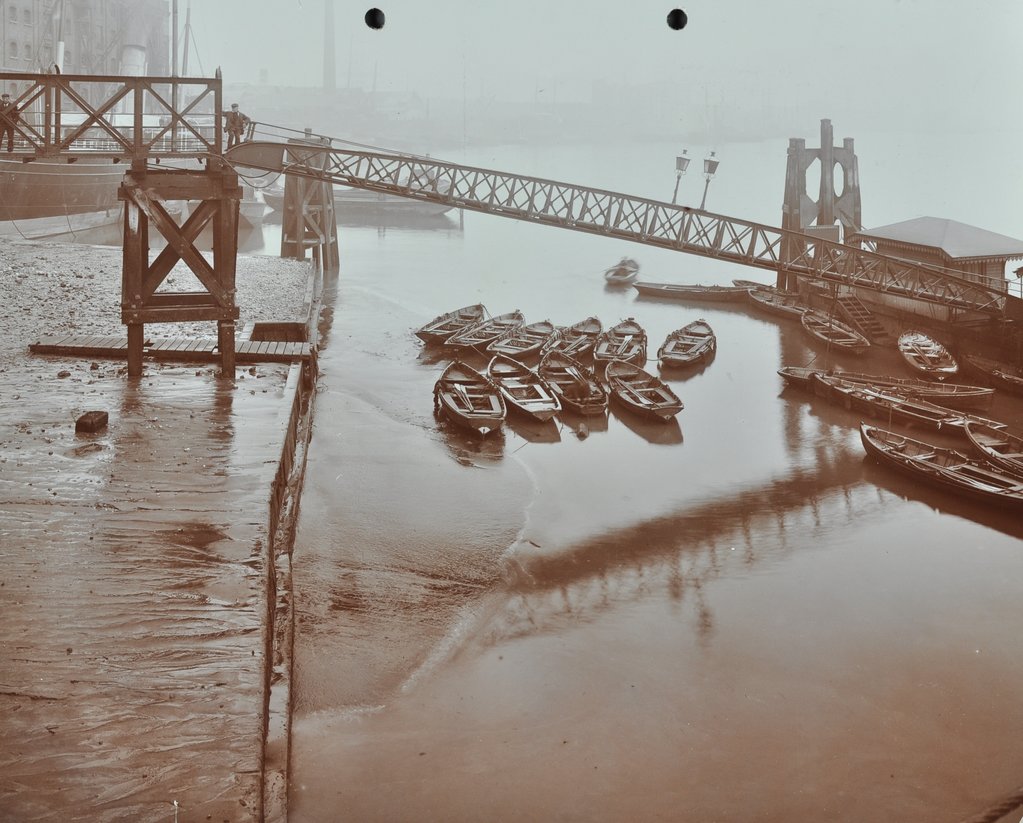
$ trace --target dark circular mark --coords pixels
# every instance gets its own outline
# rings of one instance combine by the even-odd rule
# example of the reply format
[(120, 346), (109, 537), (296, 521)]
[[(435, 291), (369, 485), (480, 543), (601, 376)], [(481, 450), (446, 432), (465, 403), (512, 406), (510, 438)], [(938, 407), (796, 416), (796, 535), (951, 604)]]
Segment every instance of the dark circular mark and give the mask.
[(366, 25), (373, 29), (377, 30), (382, 29), (385, 23), (385, 15), (379, 8), (371, 8), (366, 12), (365, 17)]
[(667, 23), (670, 28), (674, 30), (680, 30), (684, 28), (688, 21), (686, 13), (682, 9), (676, 8), (667, 13)]

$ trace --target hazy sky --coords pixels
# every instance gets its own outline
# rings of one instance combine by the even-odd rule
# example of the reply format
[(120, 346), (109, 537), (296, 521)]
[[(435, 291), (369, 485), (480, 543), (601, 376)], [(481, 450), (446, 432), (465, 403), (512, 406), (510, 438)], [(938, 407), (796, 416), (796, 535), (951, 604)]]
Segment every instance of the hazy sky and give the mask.
[[(1023, 29), (1023, 1), (989, 0), (974, 4), (939, 0), (700, 0), (678, 5), (689, 14), (689, 26), (673, 32), (665, 20), (674, 3), (648, 0), (374, 0), (387, 16), (383, 30), (370, 30), (362, 20), (370, 2), (334, 1), (337, 83), (370, 89), (376, 76), (377, 90), (416, 90), (426, 95), (463, 96), (492, 96), (501, 99), (533, 99), (534, 95), (558, 93), (563, 101), (599, 79), (703, 84), (742, 104), (743, 93), (783, 94), (795, 84), (806, 94), (844, 94), (920, 108), (922, 117), (935, 119), (936, 126), (953, 119), (1003, 118), (1008, 129), (1023, 126), (1016, 93), (1023, 70), (1019, 34)], [(209, 75), (219, 64), (226, 83), (258, 82), (262, 69), (271, 84), (319, 86), (323, 80), (324, 0), (191, 0), (191, 13), (199, 59)], [(178, 0), (181, 27), (189, 0)]]

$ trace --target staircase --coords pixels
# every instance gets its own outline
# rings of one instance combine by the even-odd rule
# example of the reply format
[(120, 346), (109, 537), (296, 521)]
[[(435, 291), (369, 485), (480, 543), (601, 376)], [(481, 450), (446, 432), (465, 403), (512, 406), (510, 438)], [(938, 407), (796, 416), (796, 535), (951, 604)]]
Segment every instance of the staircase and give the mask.
[(840, 312), (849, 323), (875, 344), (882, 345), (889, 345), (893, 343), (893, 339), (878, 320), (874, 317), (858, 298), (852, 295), (838, 297)]

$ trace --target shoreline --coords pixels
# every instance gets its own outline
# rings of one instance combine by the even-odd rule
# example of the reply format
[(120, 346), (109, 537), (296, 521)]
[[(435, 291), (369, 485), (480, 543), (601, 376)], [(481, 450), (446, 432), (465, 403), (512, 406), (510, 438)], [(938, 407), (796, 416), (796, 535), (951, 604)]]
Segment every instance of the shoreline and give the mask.
[[(120, 249), (0, 240), (0, 272), (8, 334), (0, 349), (0, 485), (2, 550), (7, 571), (0, 587), (0, 652), (4, 657), (4, 764), (9, 787), (0, 794), (0, 812), (12, 818), (166, 820), (178, 808), (191, 819), (253, 820), (283, 818), (286, 807), (290, 610), (290, 535), (301, 485), (315, 365), (260, 364), (236, 370), (234, 380), (218, 377), (218, 367), (145, 361), (143, 377), (129, 381), (125, 362), (28, 353), (33, 337), (59, 331), (124, 335), (119, 317)], [(238, 292), (241, 322), (311, 321), (318, 308), (309, 264), (278, 259), (238, 257)], [(109, 411), (109, 426), (94, 435), (74, 432), (76, 416), (91, 409)], [(175, 324), (177, 333), (198, 337), (215, 324)], [(181, 283), (193, 275), (187, 271), (171, 275)]]

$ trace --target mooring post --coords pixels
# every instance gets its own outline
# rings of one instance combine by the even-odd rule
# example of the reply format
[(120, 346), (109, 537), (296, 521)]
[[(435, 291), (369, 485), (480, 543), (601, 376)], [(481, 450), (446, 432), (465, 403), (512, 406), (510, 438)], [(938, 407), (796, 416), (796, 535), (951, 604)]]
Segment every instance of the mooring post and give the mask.
[[(122, 318), (127, 327), (127, 365), (129, 377), (141, 377), (142, 371), (144, 332), (141, 311), (143, 307), (143, 278), (149, 266), (148, 218), (136, 202), (125, 198), (123, 216), (124, 228), (122, 254)], [(133, 164), (135, 170), (144, 174), (144, 165)]]

